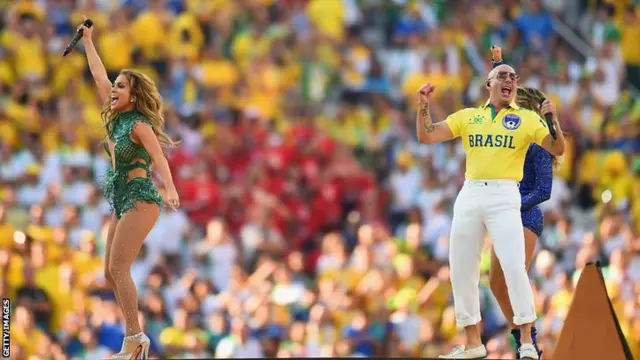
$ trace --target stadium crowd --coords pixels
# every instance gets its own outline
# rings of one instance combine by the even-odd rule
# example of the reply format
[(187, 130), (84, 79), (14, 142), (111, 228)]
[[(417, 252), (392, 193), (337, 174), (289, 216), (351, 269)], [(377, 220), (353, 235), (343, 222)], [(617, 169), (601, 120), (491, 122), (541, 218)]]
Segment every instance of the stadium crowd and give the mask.
[[(12, 299), (11, 347), (13, 359), (101, 359), (119, 350), (124, 331), (113, 293), (106, 288), (102, 260), (110, 215), (99, 188), (109, 163), (102, 147), (101, 109), (80, 44), (67, 58), (60, 55), (85, 15), (94, 21), (96, 44), (112, 80), (123, 67), (141, 69), (156, 81), (165, 99), (167, 131), (183, 144), (168, 155), (183, 206), (178, 212), (163, 211), (131, 270), (139, 291), (141, 321), (152, 342), (153, 357), (438, 356), (460, 341), (455, 325), (447, 262), (452, 203), (464, 179), (464, 154), (458, 141), (437, 145), (418, 145), (415, 136), (415, 90), (427, 80), (439, 86), (432, 112), (438, 121), (463, 106), (476, 106), (486, 100), (481, 83), (490, 66), (489, 45), (500, 44), (525, 85), (542, 89), (558, 104), (561, 121), (571, 144), (555, 175), (552, 196), (543, 206), (546, 226), (531, 271), (538, 314), (538, 340), (548, 357), (552, 355), (582, 267), (589, 261), (601, 261), (609, 294), (632, 352), (640, 358), (640, 100), (630, 87), (640, 88), (640, 8), (637, 1), (586, 1), (579, 11), (582, 33), (595, 52), (584, 60), (554, 32), (554, 23), (563, 18), (564, 2), (549, 0), (513, 1), (365, 0), (1, 0), (0, 65), (0, 295)], [(481, 285), (484, 334), (490, 358), (513, 358), (515, 352), (502, 315), (487, 283), (490, 244), (486, 244)]]

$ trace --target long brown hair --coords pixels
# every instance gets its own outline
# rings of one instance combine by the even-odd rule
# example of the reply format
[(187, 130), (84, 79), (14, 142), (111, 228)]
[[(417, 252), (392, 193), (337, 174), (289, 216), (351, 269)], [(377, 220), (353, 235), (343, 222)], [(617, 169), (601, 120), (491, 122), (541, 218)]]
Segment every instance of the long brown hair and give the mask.
[[(544, 117), (540, 110), (541, 104), (547, 97), (543, 92), (539, 90), (534, 88), (530, 88), (518, 87), (517, 90), (515, 101), (517, 105), (523, 108), (531, 110), (537, 113), (540, 117)], [(553, 167), (557, 168), (561, 161), (557, 156), (551, 154), (552, 157)]]
[[(173, 141), (164, 131), (164, 126), (165, 122), (163, 110), (163, 100), (157, 88), (152, 80), (146, 75), (138, 71), (129, 69), (124, 69), (119, 73), (124, 75), (129, 79), (131, 91), (131, 97), (135, 99), (135, 109), (151, 122), (153, 130), (162, 146), (171, 148), (176, 147), (178, 143)], [(101, 113), (102, 122), (110, 136), (113, 123), (117, 119), (118, 112), (111, 109), (108, 99), (103, 106)]]

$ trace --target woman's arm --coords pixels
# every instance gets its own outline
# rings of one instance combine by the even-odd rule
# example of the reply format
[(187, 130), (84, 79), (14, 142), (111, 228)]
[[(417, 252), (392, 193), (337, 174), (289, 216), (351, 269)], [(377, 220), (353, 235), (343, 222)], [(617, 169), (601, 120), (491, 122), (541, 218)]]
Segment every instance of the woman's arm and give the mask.
[(554, 126), (557, 134), (557, 138), (555, 139), (549, 134), (542, 140), (541, 146), (550, 153), (556, 156), (562, 156), (565, 151), (566, 140), (558, 119), (557, 113), (554, 104), (548, 99), (543, 102), (540, 112), (544, 115), (551, 112)]
[(92, 36), (93, 27), (88, 28), (82, 24), (80, 27), (83, 32), (83, 40), (90, 70), (96, 84), (100, 100), (103, 102), (107, 101), (112, 88), (112, 84), (108, 78), (106, 70), (101, 60), (93, 43)]
[(553, 158), (547, 151), (534, 145), (530, 154), (534, 159), (535, 183), (535, 187), (532, 192), (522, 197), (522, 203), (521, 210), (527, 210), (546, 201), (550, 198), (553, 178)]
[(151, 126), (143, 121), (139, 121), (134, 127), (132, 131), (132, 138), (142, 144), (150, 156), (153, 162), (158, 168), (159, 173), (164, 183), (167, 193), (171, 193), (176, 191), (167, 159), (165, 157), (159, 142)]
[(496, 67), (501, 65), (505, 63), (504, 62), (502, 56), (502, 51), (500, 46), (494, 45), (490, 48), (492, 55), (492, 68), (496, 68)]

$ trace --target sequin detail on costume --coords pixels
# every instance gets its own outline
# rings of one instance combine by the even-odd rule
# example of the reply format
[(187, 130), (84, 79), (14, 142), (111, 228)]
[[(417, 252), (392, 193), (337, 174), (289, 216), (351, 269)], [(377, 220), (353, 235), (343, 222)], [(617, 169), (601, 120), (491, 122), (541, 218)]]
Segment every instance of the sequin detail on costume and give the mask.
[(539, 207), (536, 206), (531, 209), (527, 211), (522, 211), (521, 215), (523, 227), (530, 229), (538, 237), (540, 237), (542, 233), (544, 225), (544, 217)]
[(522, 199), (521, 214), (523, 226), (530, 229), (539, 237), (542, 233), (544, 217), (541, 211), (537, 206), (550, 198), (553, 178), (553, 158), (545, 149), (536, 144), (531, 144), (527, 152), (523, 172), (523, 177), (520, 183), (520, 191)]
[[(104, 195), (116, 217), (120, 219), (124, 213), (134, 208), (136, 202), (140, 201), (163, 205), (163, 201), (152, 180), (150, 167), (152, 162), (149, 154), (143, 146), (132, 141), (130, 137), (133, 130), (139, 121), (151, 125), (150, 121), (134, 110), (121, 113), (108, 130), (109, 136), (114, 145), (114, 154), (110, 153), (106, 137), (103, 144), (110, 157), (115, 155), (115, 169), (108, 169), (107, 176), (102, 185)], [(141, 169), (146, 170), (146, 177), (137, 177), (129, 180), (129, 172), (135, 169)]]

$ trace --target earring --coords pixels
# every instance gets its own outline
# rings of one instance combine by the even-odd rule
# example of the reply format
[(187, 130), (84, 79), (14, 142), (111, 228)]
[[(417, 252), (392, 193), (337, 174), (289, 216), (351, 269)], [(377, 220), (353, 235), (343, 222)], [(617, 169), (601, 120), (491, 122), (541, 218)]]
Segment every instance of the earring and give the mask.
[(132, 98), (130, 101), (132, 103), (134, 103), (135, 99)]

